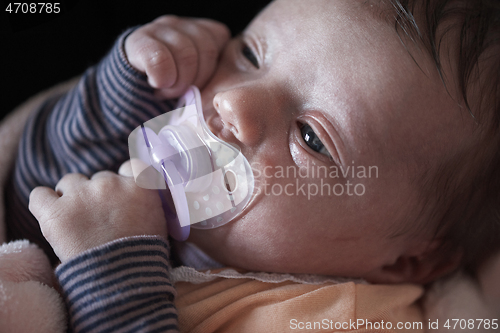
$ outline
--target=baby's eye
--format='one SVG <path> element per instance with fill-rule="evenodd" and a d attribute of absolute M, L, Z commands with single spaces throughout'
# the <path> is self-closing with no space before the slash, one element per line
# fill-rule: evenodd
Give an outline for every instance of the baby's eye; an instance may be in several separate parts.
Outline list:
<path fill-rule="evenodd" d="M 252 64 L 252 65 L 258 69 L 259 69 L 259 63 L 256 56 L 254 54 L 252 50 L 247 45 L 243 45 L 242 52 L 243 56 L 249 60 Z"/>
<path fill-rule="evenodd" d="M 329 157 L 331 160 L 331 156 L 327 149 L 324 145 L 309 124 L 301 124 L 301 135 L 304 141 L 312 150 L 325 155 Z"/>

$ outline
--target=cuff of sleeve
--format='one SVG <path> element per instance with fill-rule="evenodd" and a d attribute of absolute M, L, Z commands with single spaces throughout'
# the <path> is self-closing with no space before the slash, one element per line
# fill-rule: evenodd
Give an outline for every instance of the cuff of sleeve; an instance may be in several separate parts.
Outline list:
<path fill-rule="evenodd" d="M 168 244 L 164 239 L 154 236 L 138 236 L 116 240 L 85 252 L 58 267 L 56 271 L 68 309 L 72 327 L 76 330 L 83 327 L 99 325 L 100 329 L 115 327 L 123 318 L 136 313 L 150 313 L 160 303 L 167 304 L 169 315 L 166 320 L 177 321 L 176 313 L 173 303 L 176 294 L 169 278 L 169 265 Z"/>

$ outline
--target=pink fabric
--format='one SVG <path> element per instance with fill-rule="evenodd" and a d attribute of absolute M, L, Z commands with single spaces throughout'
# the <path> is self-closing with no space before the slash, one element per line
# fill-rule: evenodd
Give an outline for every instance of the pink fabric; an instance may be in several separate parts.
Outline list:
<path fill-rule="evenodd" d="M 30 333 L 34 332 L 47 333 L 61 333 L 66 331 L 66 316 L 65 307 L 61 297 L 53 287 L 53 272 L 48 259 L 41 249 L 27 241 L 16 241 L 0 245 L 0 331 L 5 332 Z"/>

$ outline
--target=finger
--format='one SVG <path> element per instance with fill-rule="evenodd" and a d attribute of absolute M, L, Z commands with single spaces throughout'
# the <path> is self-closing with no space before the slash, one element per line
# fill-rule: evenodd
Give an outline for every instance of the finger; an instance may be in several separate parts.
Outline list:
<path fill-rule="evenodd" d="M 55 190 L 56 193 L 60 196 L 64 195 L 64 193 L 72 188 L 85 181 L 88 181 L 88 177 L 82 174 L 78 173 L 71 173 L 63 176 L 56 185 Z"/>
<path fill-rule="evenodd" d="M 152 36 L 145 34 L 139 34 L 136 36 L 131 35 L 127 45 L 127 53 L 129 62 L 138 70 L 147 74 L 148 82 L 152 87 L 157 89 L 169 87 L 175 84 L 178 75 L 175 60 L 168 47 L 157 39 L 156 36 Z"/>
<path fill-rule="evenodd" d="M 164 89 L 159 92 L 159 95 L 166 98 L 177 97 L 187 89 L 189 85 L 193 84 L 199 87 L 203 87 L 214 72 L 216 68 L 219 55 L 227 42 L 230 38 L 230 31 L 224 24 L 210 19 L 188 19 L 180 20 L 179 18 L 167 16 L 159 19 L 162 24 L 173 26 L 179 31 L 191 39 L 195 47 L 198 61 L 196 66 L 190 67 L 194 70 L 196 67 L 196 73 L 192 80 L 189 72 L 187 76 L 179 71 L 191 68 L 180 65 L 176 60 L 179 76 L 176 85 L 168 89 Z"/>
<path fill-rule="evenodd" d="M 205 28 L 208 33 L 212 36 L 219 50 L 222 50 L 231 37 L 231 33 L 228 27 L 224 24 L 220 22 L 214 20 L 203 18 L 195 18 L 194 21 L 199 25 Z"/>
<path fill-rule="evenodd" d="M 113 172 L 108 170 L 103 170 L 105 171 L 100 171 L 92 175 L 90 179 L 93 180 L 104 178 L 114 177 L 118 175 L 117 174 Z"/>
<path fill-rule="evenodd" d="M 216 40 L 214 36 L 202 25 L 198 24 L 196 20 L 187 21 L 183 27 L 181 27 L 182 31 L 189 35 L 197 49 L 198 59 L 197 72 L 193 84 L 202 88 L 215 71 L 217 65 L 217 61 L 222 48 L 221 42 Z"/>
<path fill-rule="evenodd" d="M 30 194 L 29 199 L 29 203 L 28 207 L 30 211 L 35 217 L 36 219 L 40 221 L 43 215 L 43 211 L 52 205 L 56 200 L 61 197 L 55 191 L 48 187 L 40 186 L 33 189 Z"/>
<path fill-rule="evenodd" d="M 133 169 L 133 165 L 131 160 L 128 160 L 122 164 L 119 169 L 118 172 L 119 175 L 127 177 L 132 177 L 134 176 Z M 138 159 L 133 159 L 136 160 Z"/>
<path fill-rule="evenodd" d="M 190 36 L 184 32 L 173 29 L 169 27 L 166 27 L 156 32 L 158 38 L 162 40 L 168 47 L 174 59 L 177 72 L 176 82 L 171 86 L 162 88 L 162 94 L 167 98 L 179 97 L 194 81 L 198 70 L 198 51 L 194 42 Z"/>

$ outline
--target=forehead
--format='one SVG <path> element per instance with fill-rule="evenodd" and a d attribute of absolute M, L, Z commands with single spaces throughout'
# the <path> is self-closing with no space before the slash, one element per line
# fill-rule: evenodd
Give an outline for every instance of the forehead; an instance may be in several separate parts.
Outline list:
<path fill-rule="evenodd" d="M 379 118 L 378 110 L 391 108 L 395 96 L 410 86 L 415 87 L 415 82 L 410 82 L 418 69 L 399 39 L 393 25 L 387 21 L 380 8 L 376 8 L 364 1 L 347 1 L 323 0 L 311 1 L 289 0 L 277 0 L 267 7 L 250 25 L 248 31 L 264 43 L 266 60 L 270 65 L 270 71 L 293 87 L 297 103 L 304 108 L 322 110 L 327 112 L 335 122 L 345 122 L 349 118 L 348 123 L 360 125 L 360 121 L 367 120 L 365 111 L 371 110 L 370 115 Z M 402 75 L 409 84 L 402 86 Z M 345 130 L 350 130 L 349 126 L 343 126 Z"/>
<path fill-rule="evenodd" d="M 391 77 L 394 83 L 403 69 L 410 74 L 418 69 L 408 52 L 401 42 L 392 22 L 388 18 L 390 10 L 373 6 L 368 1 L 350 0 L 317 0 L 313 1 L 291 0 L 279 0 L 272 3 L 253 21 L 249 28 L 267 47 L 266 57 L 273 67 L 291 66 L 287 69 L 301 69 L 297 71 L 288 71 L 287 76 L 302 78 L 296 82 L 315 83 L 314 90 L 351 90 L 357 87 L 364 90 L 363 96 L 374 91 L 375 96 L 366 96 L 370 98 L 377 98 L 380 91 L 368 90 L 362 87 L 379 83 L 380 76 Z M 427 62 L 422 62 L 421 66 L 426 70 Z"/>

